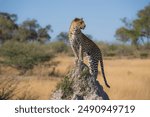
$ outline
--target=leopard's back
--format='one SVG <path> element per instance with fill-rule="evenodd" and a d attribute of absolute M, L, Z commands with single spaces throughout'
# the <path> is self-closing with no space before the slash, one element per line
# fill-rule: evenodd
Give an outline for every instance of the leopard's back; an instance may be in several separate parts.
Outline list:
<path fill-rule="evenodd" d="M 90 39 L 85 35 L 82 33 L 81 33 L 79 38 L 78 36 L 78 40 L 77 40 L 79 44 L 81 44 L 83 49 L 83 53 L 84 52 L 89 56 L 93 56 L 94 57 L 95 55 L 96 59 L 98 57 L 99 59 L 100 55 L 100 50 L 96 44 Z"/>

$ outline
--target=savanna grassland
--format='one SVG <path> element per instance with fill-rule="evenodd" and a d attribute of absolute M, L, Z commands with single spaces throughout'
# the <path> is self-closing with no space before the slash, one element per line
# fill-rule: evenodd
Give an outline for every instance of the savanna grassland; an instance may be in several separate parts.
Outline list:
<path fill-rule="evenodd" d="M 11 99 L 49 99 L 50 95 L 54 89 L 55 89 L 57 84 L 67 73 L 73 66 L 74 62 L 74 58 L 68 56 L 64 54 L 58 54 L 54 61 L 59 63 L 58 65 L 54 67 L 50 67 L 46 64 L 50 63 L 48 62 L 44 64 L 41 64 L 30 70 L 23 75 L 19 74 L 18 70 L 15 69 L 11 67 L 5 66 L 1 66 L 0 69 L 0 88 L 4 90 L 7 90 L 6 95 L 9 89 L 11 93 L 11 86 L 13 90 L 12 92 Z M 140 99 L 138 100 L 146 99 L 150 99 L 150 59 L 106 59 L 104 60 L 105 68 L 105 73 L 107 77 L 107 79 L 111 87 L 109 90 L 104 84 L 100 71 L 98 77 L 98 80 L 103 87 L 107 94 L 109 95 L 110 99 L 117 100 L 115 99 L 124 100 L 129 100 Z M 99 68 L 99 72 L 100 70 L 100 66 Z"/>
<path fill-rule="evenodd" d="M 74 56 L 69 43 L 68 32 L 60 32 L 52 41 L 51 39 L 53 30 L 51 24 L 48 24 L 44 27 L 40 25 L 36 19 L 28 19 L 23 21 L 18 24 L 17 22 L 18 18 L 16 14 L 12 14 L 4 12 L 0 12 L 0 100 L 13 99 L 24 100 L 31 99 L 50 99 L 51 94 L 55 89 L 57 85 L 74 66 Z M 137 18 L 130 21 L 126 18 L 121 19 L 124 25 L 117 29 L 114 34 L 117 41 L 112 43 L 98 41 L 102 38 L 94 39 L 90 34 L 84 34 L 89 38 L 95 42 L 101 50 L 104 58 L 104 62 L 105 72 L 108 82 L 112 88 L 108 89 L 105 85 L 100 71 L 100 65 L 99 68 L 99 73 L 97 79 L 103 87 L 110 99 L 115 100 L 132 100 L 136 99 L 143 100 L 150 99 L 150 14 L 150 5 L 144 6 L 144 8 L 137 12 Z M 88 63 L 87 62 L 86 57 L 84 62 Z"/>

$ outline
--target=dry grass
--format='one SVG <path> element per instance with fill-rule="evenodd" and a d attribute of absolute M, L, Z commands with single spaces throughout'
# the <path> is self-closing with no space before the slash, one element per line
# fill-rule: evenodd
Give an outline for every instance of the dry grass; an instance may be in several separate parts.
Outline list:
<path fill-rule="evenodd" d="M 42 100 L 49 99 L 50 97 L 51 92 L 55 89 L 57 82 L 58 84 L 59 79 L 55 78 L 39 79 L 32 76 L 33 77 L 24 78 L 20 83 L 18 86 L 19 89 L 23 89 L 22 90 L 17 96 L 18 97 L 21 99 L 38 99 Z"/>
<path fill-rule="evenodd" d="M 130 100 L 137 99 L 150 99 L 150 64 L 150 60 L 132 59 L 130 60 L 106 60 L 105 62 L 105 66 L 107 78 L 111 86 L 111 89 L 107 89 L 105 86 L 104 88 L 110 97 L 110 99 L 114 99 L 127 100 L 132 99 Z M 99 81 L 104 85 L 103 80 L 102 82 L 102 77 L 99 76 L 98 79 L 100 79 Z"/>
<path fill-rule="evenodd" d="M 4 93 L 5 94 L 6 93 L 5 92 L 11 96 L 7 96 L 8 98 L 5 99 L 12 99 L 29 100 L 29 99 L 31 100 L 38 99 L 42 100 L 49 99 L 50 97 L 51 92 L 55 89 L 56 85 L 59 81 L 59 79 L 57 78 L 47 78 L 41 79 L 34 76 L 29 77 L 25 76 L 27 77 L 22 76 L 24 77 L 14 77 L 15 81 L 15 83 L 14 80 L 9 80 L 13 78 L 8 78 L 8 75 L 7 77 L 5 76 L 0 76 L 1 78 L 0 77 L 0 82 L 4 82 L 5 80 L 5 82 L 9 81 L 9 85 L 3 85 L 7 83 L 1 83 L 0 86 L 0 100 L 2 96 L 1 95 L 2 90 L 4 92 Z M 14 84 L 13 83 L 17 84 L 17 88 L 16 86 L 14 90 L 13 87 L 14 89 L 13 85 L 11 89 L 11 87 L 9 87 Z M 5 95 L 3 96 L 4 97 L 6 97 Z M 5 89 L 4 91 L 3 90 L 4 89 Z M 6 98 L 4 98 L 2 98 L 4 99 Z"/>
<path fill-rule="evenodd" d="M 107 78 L 108 81 L 111 87 L 109 90 L 104 84 L 101 74 L 99 74 L 98 79 L 107 93 L 109 95 L 110 99 L 120 99 L 118 100 L 127 99 L 150 99 L 150 60 L 142 59 L 122 59 L 118 60 L 117 59 L 113 60 L 106 60 L 104 61 L 105 67 L 105 71 Z M 55 88 L 56 84 L 60 81 L 60 77 L 49 76 L 47 75 L 51 72 L 52 68 L 48 66 L 42 65 L 38 65 L 40 66 L 37 66 L 32 70 L 23 76 L 19 76 L 17 71 L 9 67 L 3 66 L 2 65 L 0 69 L 0 82 L 4 82 L 1 79 L 7 79 L 8 77 L 12 77 L 18 80 L 19 80 L 18 87 L 17 85 L 18 90 L 16 91 L 20 92 L 12 98 L 15 99 L 18 97 L 18 99 L 49 99 L 50 95 Z M 65 55 L 61 54 L 55 59 L 56 62 L 60 62 L 56 67 L 55 71 L 56 73 L 65 74 L 73 67 L 74 59 L 73 57 L 69 57 Z M 48 64 L 50 63 L 45 63 Z"/>

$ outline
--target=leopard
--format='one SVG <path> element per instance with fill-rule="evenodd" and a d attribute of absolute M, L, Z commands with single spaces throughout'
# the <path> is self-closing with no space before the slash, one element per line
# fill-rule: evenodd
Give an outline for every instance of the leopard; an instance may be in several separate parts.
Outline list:
<path fill-rule="evenodd" d="M 81 30 L 84 30 L 86 26 L 85 22 L 84 22 L 83 18 L 75 18 L 71 23 L 69 30 L 69 39 L 71 47 L 75 57 L 75 64 L 78 64 L 80 62 L 84 62 L 83 59 L 83 54 L 85 54 L 88 59 L 88 63 L 90 74 L 94 77 L 95 81 L 96 81 L 98 74 L 98 63 L 100 60 L 100 65 L 102 74 L 105 84 L 108 88 L 110 88 L 109 84 L 107 82 L 104 70 L 104 67 L 102 55 L 101 51 L 97 45 L 83 33 L 82 32 Z"/>

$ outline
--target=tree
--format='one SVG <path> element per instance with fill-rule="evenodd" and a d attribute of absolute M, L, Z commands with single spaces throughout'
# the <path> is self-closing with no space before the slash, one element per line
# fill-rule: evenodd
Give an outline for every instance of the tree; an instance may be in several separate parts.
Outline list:
<path fill-rule="evenodd" d="M 136 26 L 141 32 L 142 36 L 143 36 L 147 39 L 147 43 L 149 43 L 150 41 L 150 4 L 143 9 L 139 11 L 137 15 L 138 15 L 138 19 L 134 21 L 135 28 Z"/>
<path fill-rule="evenodd" d="M 117 40 L 119 40 L 123 42 L 129 42 L 130 41 L 132 45 L 137 46 L 138 46 L 138 45 L 140 34 L 139 30 L 137 30 L 135 26 L 134 27 L 133 22 L 131 22 L 127 21 L 127 18 L 123 18 L 122 21 L 122 22 L 126 25 L 116 30 L 116 36 Z"/>
<path fill-rule="evenodd" d="M 131 41 L 131 44 L 137 46 L 138 44 L 142 44 L 139 42 L 143 42 L 141 43 L 146 44 L 144 43 L 145 41 L 143 40 L 147 39 L 147 43 L 150 43 L 150 5 L 147 6 L 143 9 L 139 11 L 137 15 L 137 19 L 136 19 L 131 22 L 127 21 L 127 18 L 123 18 L 122 21 L 125 25 L 125 26 L 120 28 L 116 30 L 116 35 L 117 39 L 123 42 L 126 42 Z"/>
<path fill-rule="evenodd" d="M 44 27 L 41 27 L 37 21 L 38 20 L 33 19 L 29 20 L 26 20 L 22 23 L 20 25 L 16 24 L 17 19 L 17 15 L 13 14 L 6 13 L 0 12 L 0 42 L 3 43 L 8 40 L 12 40 L 10 39 L 17 41 L 23 42 L 38 41 L 42 43 L 47 42 L 45 41 L 50 40 L 51 36 L 50 36 L 49 32 L 51 32 L 53 31 L 51 27 L 51 25 L 48 25 Z"/>
<path fill-rule="evenodd" d="M 38 33 L 37 35 L 37 30 L 38 30 L 40 26 L 39 25 L 37 22 L 37 20 L 33 19 L 31 20 L 27 20 L 22 23 L 19 28 L 19 32 L 18 30 L 19 34 L 19 38 L 26 41 L 33 41 L 37 39 Z"/>
<path fill-rule="evenodd" d="M 51 29 L 51 25 L 48 25 L 44 28 L 42 28 L 38 29 L 38 33 L 37 31 L 38 35 L 38 36 L 37 40 L 42 43 L 44 43 L 46 41 L 51 39 L 51 37 L 48 33 L 49 31 L 52 32 L 54 31 Z"/>
<path fill-rule="evenodd" d="M 118 29 L 117 28 L 116 35 L 117 40 L 119 40 L 123 42 L 127 42 L 131 39 L 130 38 L 127 34 L 128 30 L 124 27 L 122 27 Z"/>
<path fill-rule="evenodd" d="M 18 25 L 15 23 L 17 19 L 17 16 L 14 14 L 10 14 L 2 12 L 0 12 L 0 42 L 2 43 L 8 40 L 12 39 L 13 36 L 15 32 L 18 28 Z"/>
<path fill-rule="evenodd" d="M 56 37 L 56 38 L 58 41 L 62 41 L 67 44 L 69 40 L 68 33 L 66 32 L 63 32 L 59 33 Z"/>
<path fill-rule="evenodd" d="M 51 31 L 52 33 L 51 25 L 48 25 L 44 27 L 44 28 L 39 25 L 37 21 L 38 20 L 33 19 L 31 20 L 27 20 L 25 21 L 21 24 L 16 32 L 16 33 L 13 38 L 14 39 L 18 41 L 24 42 L 31 41 L 38 41 L 42 43 L 43 43 L 51 38 L 50 34 L 49 36 L 49 31 Z"/>

